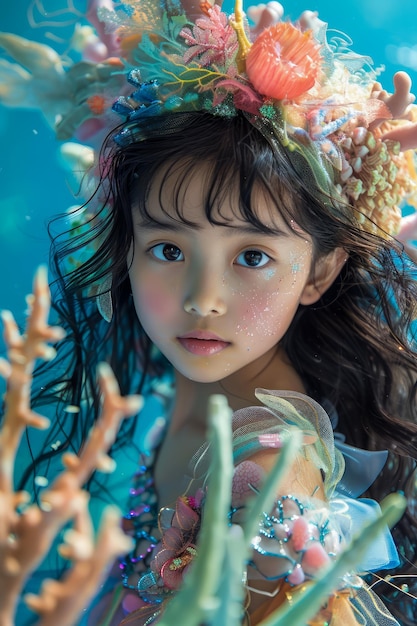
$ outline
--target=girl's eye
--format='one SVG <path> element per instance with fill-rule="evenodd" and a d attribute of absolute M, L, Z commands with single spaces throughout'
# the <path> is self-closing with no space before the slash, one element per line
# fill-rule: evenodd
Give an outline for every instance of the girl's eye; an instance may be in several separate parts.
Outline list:
<path fill-rule="evenodd" d="M 240 253 L 236 259 L 236 263 L 243 266 L 248 267 L 255 267 L 257 268 L 262 267 L 268 263 L 271 259 L 267 254 L 261 251 L 257 250 L 245 250 L 244 252 Z"/>
<path fill-rule="evenodd" d="M 184 261 L 184 256 L 181 250 L 176 246 L 172 244 L 166 243 L 162 243 L 154 246 L 150 249 L 151 254 L 158 260 L 171 262 L 180 261 Z"/>

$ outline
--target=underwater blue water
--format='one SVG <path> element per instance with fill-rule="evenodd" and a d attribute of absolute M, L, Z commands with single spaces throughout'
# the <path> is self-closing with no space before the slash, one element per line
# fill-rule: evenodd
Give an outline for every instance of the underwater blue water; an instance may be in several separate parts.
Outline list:
<path fill-rule="evenodd" d="M 10 109 L 0 106 L 0 275 L 1 279 L 0 308 L 11 308 L 20 322 L 23 318 L 25 307 L 24 295 L 30 291 L 33 272 L 38 265 L 48 261 L 48 236 L 45 228 L 50 219 L 74 203 L 69 187 L 68 176 L 58 158 L 58 144 L 51 129 L 38 112 L 26 109 Z M 331 28 L 341 30 L 352 38 L 354 51 L 372 56 L 376 66 L 385 65 L 387 70 L 380 78 L 387 91 L 392 89 L 391 76 L 396 69 L 409 70 L 417 89 L 417 1 L 412 0 L 348 0 L 344 2 L 331 0 L 293 0 L 284 5 L 287 15 L 295 20 L 304 9 L 317 10 L 322 20 L 327 21 Z M 80 0 L 16 0 L 12 2 L 3 2 L 0 11 L 0 30 L 10 32 L 51 45 L 63 52 L 77 22 L 82 22 L 82 15 L 87 3 Z M 33 29 L 28 23 L 28 11 L 39 26 Z M 224 5 L 229 12 L 232 2 L 227 0 Z"/>

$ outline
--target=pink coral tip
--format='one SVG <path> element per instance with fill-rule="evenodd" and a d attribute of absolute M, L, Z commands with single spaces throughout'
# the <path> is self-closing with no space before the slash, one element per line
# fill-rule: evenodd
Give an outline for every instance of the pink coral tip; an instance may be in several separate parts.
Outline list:
<path fill-rule="evenodd" d="M 302 567 L 298 564 L 297 564 L 291 573 L 287 578 L 288 582 L 293 585 L 298 585 L 304 582 L 305 578 L 305 576 Z"/>
<path fill-rule="evenodd" d="M 303 517 L 298 517 L 294 522 L 292 530 L 292 542 L 294 549 L 298 552 L 304 549 L 305 545 L 310 537 L 310 533 L 308 524 Z"/>
<path fill-rule="evenodd" d="M 320 543 L 315 543 L 308 548 L 304 554 L 302 560 L 302 566 L 305 573 L 312 576 L 320 569 L 329 563 L 330 559 L 328 555 Z"/>
<path fill-rule="evenodd" d="M 281 22 L 262 32 L 253 44 L 246 57 L 246 72 L 255 89 L 264 96 L 280 100 L 285 99 L 295 99 L 313 87 L 318 75 L 321 65 L 320 45 L 315 41 L 310 31 L 303 32 L 291 24 Z"/>

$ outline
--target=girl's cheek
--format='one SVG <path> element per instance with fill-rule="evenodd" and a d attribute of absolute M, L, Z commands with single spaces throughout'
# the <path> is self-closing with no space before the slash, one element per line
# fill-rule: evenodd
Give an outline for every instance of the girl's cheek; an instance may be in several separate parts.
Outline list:
<path fill-rule="evenodd" d="M 278 281 L 278 286 L 273 290 L 260 291 L 255 289 L 247 294 L 244 300 L 242 299 L 237 308 L 237 314 L 238 320 L 235 333 L 254 339 L 273 337 L 286 331 L 292 320 L 298 307 L 300 290 L 296 284 L 297 280 L 292 277 L 288 278 Z"/>
<path fill-rule="evenodd" d="M 266 294 L 260 294 L 255 291 L 252 295 L 248 295 L 239 305 L 237 314 L 238 320 L 236 328 L 236 333 L 250 337 L 269 336 L 275 334 L 277 329 L 277 321 L 280 317 L 276 310 L 279 308 L 278 292 Z"/>
<path fill-rule="evenodd" d="M 178 307 L 178 304 L 174 294 L 171 294 L 167 288 L 161 289 L 157 285 L 140 286 L 142 288 L 133 291 L 135 300 L 136 309 L 140 318 L 144 317 L 152 321 L 158 320 L 166 323 L 171 320 L 174 312 Z"/>

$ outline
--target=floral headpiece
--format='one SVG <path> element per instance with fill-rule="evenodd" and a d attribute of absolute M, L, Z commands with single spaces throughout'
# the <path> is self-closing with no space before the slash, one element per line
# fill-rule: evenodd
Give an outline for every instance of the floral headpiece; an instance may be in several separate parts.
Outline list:
<path fill-rule="evenodd" d="M 379 71 L 372 69 L 372 60 L 349 51 L 347 39 L 339 33 L 329 41 L 327 25 L 319 20 L 316 13 L 305 11 L 296 23 L 282 21 L 283 9 L 276 1 L 257 11 L 261 12 L 260 24 L 251 31 L 242 9 L 242 0 L 236 0 L 235 15 L 228 16 L 216 5 L 200 4 L 204 13 L 191 24 L 180 8 L 159 13 L 153 3 L 125 2 L 123 13 L 100 9 L 99 18 L 117 28 L 131 67 L 127 77 L 135 90 L 128 96 L 120 96 L 112 108 L 127 119 L 126 127 L 114 138 L 121 145 L 142 139 L 147 117 L 171 112 L 190 111 L 205 111 L 222 116 L 234 116 L 239 109 L 272 142 L 277 141 L 290 150 L 299 150 L 309 163 L 320 188 L 335 191 L 353 207 L 357 220 L 368 231 L 391 235 L 397 232 L 401 216 L 400 205 L 405 202 L 415 203 L 417 198 L 413 148 L 417 147 L 417 107 L 411 106 L 410 81 L 405 73 L 394 76 L 395 94 L 388 95 L 375 80 Z"/>

